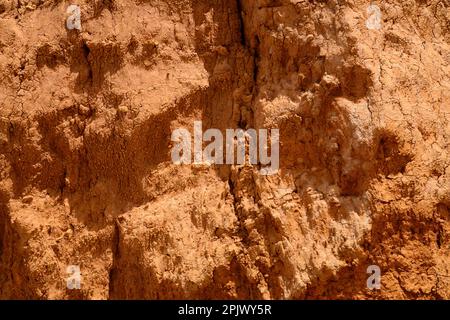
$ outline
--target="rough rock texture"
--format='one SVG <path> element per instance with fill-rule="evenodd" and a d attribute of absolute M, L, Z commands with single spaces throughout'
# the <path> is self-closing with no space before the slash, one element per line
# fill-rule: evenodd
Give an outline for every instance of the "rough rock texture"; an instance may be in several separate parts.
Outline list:
<path fill-rule="evenodd" d="M 321 299 L 340 298 L 363 299 L 450 299 L 450 2 L 446 0 L 389 0 L 378 3 L 383 15 L 381 30 L 369 30 L 365 25 L 369 1 L 231 0 L 80 0 L 83 31 L 65 29 L 67 2 L 59 0 L 0 0 L 0 299 L 171 299 L 180 298 Z M 175 166 L 170 159 L 171 131 L 180 127 L 191 128 L 194 120 L 202 120 L 204 128 L 280 128 L 281 168 L 276 176 L 261 176 L 255 166 Z M 67 265 L 80 265 L 83 277 L 81 290 L 66 290 Z M 368 265 L 378 265 L 382 272 L 382 289 L 370 291 L 366 286 Z"/>

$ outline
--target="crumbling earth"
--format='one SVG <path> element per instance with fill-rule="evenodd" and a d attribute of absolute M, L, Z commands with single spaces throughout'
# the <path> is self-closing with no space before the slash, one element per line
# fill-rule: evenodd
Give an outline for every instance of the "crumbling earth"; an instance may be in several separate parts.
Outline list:
<path fill-rule="evenodd" d="M 450 0 L 391 0 L 378 2 L 382 15 L 380 30 L 367 28 L 369 1 L 225 0 L 80 0 L 82 31 L 66 29 L 66 9 L 71 3 L 59 0 L 0 0 L 0 299 L 450 299 Z M 280 132 L 280 170 L 277 175 L 263 176 L 253 166 L 177 166 L 170 160 L 171 132 L 180 127 L 191 127 L 195 120 L 202 120 L 204 128 L 278 128 Z M 66 288 L 67 266 L 78 265 L 82 273 L 81 290 Z M 380 266 L 381 290 L 367 289 L 368 266 Z"/>

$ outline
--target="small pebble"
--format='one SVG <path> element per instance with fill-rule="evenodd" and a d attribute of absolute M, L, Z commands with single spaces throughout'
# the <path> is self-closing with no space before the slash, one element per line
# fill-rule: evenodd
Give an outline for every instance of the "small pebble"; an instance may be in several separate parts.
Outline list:
<path fill-rule="evenodd" d="M 119 114 L 125 114 L 129 111 L 127 106 L 119 106 L 118 111 Z"/>
<path fill-rule="evenodd" d="M 83 115 L 87 115 L 90 111 L 91 110 L 87 107 L 83 105 L 80 105 L 79 108 L 79 114 Z"/>
<path fill-rule="evenodd" d="M 30 196 L 27 196 L 23 197 L 22 202 L 28 204 L 32 203 L 33 199 L 33 197 L 29 195 Z"/>

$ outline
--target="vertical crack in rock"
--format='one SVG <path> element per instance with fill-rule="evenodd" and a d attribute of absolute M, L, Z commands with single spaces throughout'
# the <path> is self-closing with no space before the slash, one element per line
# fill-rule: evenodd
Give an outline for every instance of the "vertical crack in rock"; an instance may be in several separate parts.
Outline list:
<path fill-rule="evenodd" d="M 239 19 L 239 24 L 240 28 L 239 29 L 240 33 L 241 45 L 246 48 L 248 48 L 247 39 L 246 41 L 245 25 L 245 21 L 243 16 L 244 14 L 242 6 L 242 1 L 244 0 L 236 0 L 237 6 L 238 15 Z"/>
<path fill-rule="evenodd" d="M 115 278 L 117 270 L 118 259 L 120 259 L 120 250 L 119 252 L 120 244 L 120 232 L 121 234 L 120 227 L 121 229 L 119 219 L 115 219 L 112 247 L 112 263 L 109 271 L 108 284 L 108 299 L 112 299 L 116 296 L 114 284 L 115 282 Z"/>

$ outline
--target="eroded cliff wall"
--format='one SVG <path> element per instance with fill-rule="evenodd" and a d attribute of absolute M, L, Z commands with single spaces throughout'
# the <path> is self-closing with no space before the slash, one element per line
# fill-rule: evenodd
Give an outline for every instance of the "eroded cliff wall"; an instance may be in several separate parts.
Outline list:
<path fill-rule="evenodd" d="M 68 2 L 57 0 L 0 0 L 0 298 L 67 299 L 118 299 L 233 298 L 266 299 L 348 298 L 450 299 L 450 1 L 380 1 L 381 28 L 367 28 L 369 1 L 231 0 L 80 0 L 82 31 L 66 29 Z M 191 128 L 195 120 L 202 120 L 204 128 L 278 128 L 280 132 L 280 169 L 277 175 L 263 176 L 255 166 L 232 166 L 174 165 L 170 157 L 172 131 L 181 127 Z M 369 265 L 379 266 L 382 272 L 382 290 L 368 290 L 366 282 Z M 66 289 L 68 265 L 79 265 L 82 272 L 81 290 Z"/>

